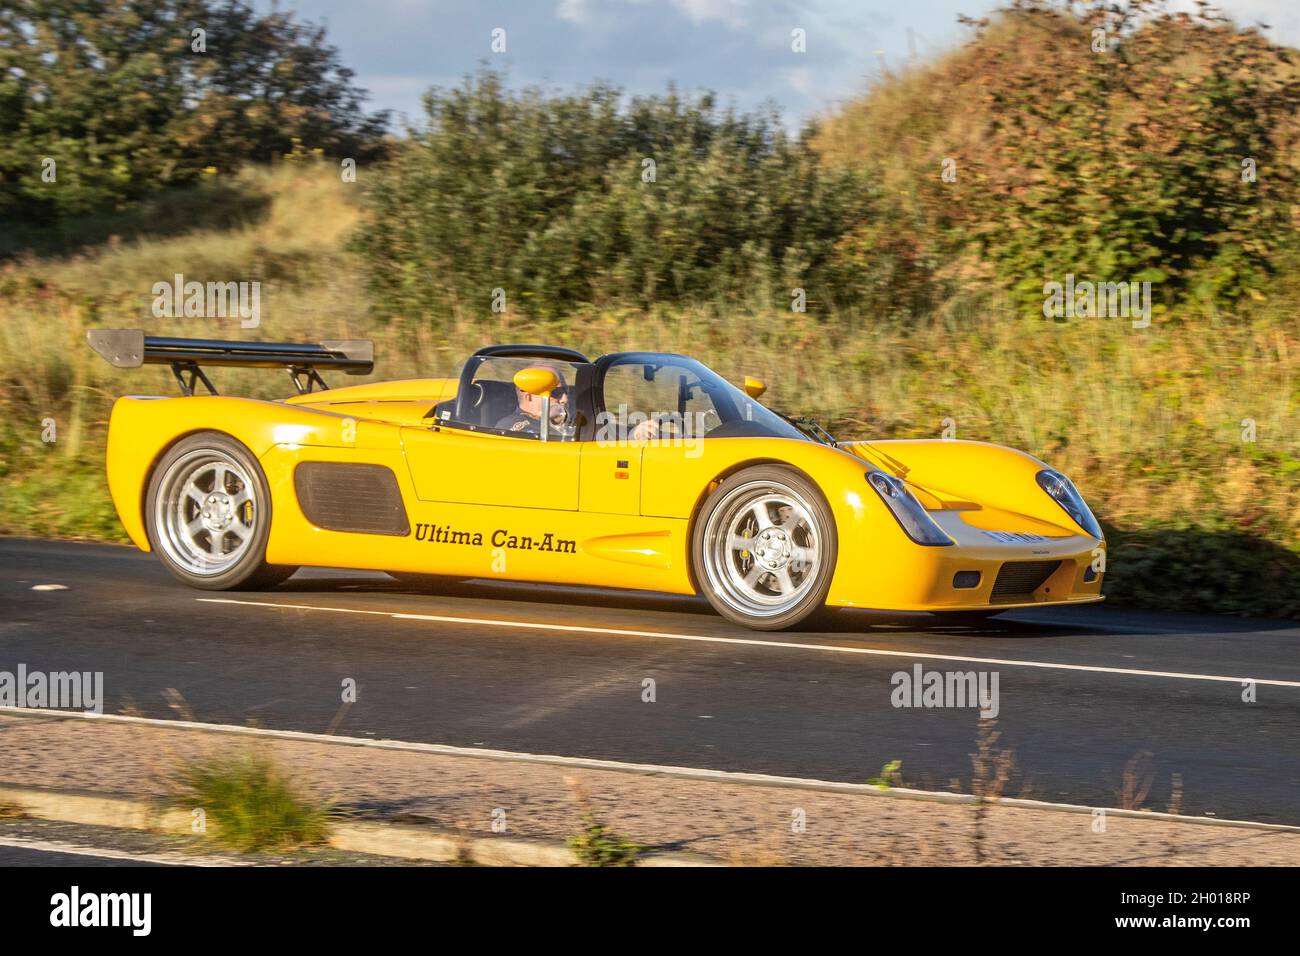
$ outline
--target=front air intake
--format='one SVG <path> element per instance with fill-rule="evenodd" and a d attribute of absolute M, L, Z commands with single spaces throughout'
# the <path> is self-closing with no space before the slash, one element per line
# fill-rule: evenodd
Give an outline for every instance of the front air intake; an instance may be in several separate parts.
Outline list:
<path fill-rule="evenodd" d="M 1036 561 L 1006 562 L 1000 568 L 991 593 L 991 602 L 1009 602 L 1032 601 L 1034 592 L 1053 575 L 1062 563 L 1058 561 Z"/>

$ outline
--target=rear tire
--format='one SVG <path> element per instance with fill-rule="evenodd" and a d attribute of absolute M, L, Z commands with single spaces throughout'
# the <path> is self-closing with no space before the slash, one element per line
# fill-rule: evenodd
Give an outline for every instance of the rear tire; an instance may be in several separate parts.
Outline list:
<path fill-rule="evenodd" d="M 262 469 L 250 450 L 229 436 L 208 430 L 183 439 L 166 452 L 154 470 L 145 497 L 146 528 L 151 547 L 171 574 L 190 586 L 206 590 L 257 589 L 271 587 L 288 578 L 298 569 L 294 566 L 270 565 L 264 559 L 272 518 L 270 491 Z"/>
<path fill-rule="evenodd" d="M 749 467 L 727 478 L 704 503 L 693 530 L 691 552 L 696 581 L 715 610 L 729 621 L 757 630 L 779 630 L 793 628 L 824 608 L 837 559 L 837 537 L 834 518 L 818 486 L 794 470 L 785 466 L 763 465 Z"/>

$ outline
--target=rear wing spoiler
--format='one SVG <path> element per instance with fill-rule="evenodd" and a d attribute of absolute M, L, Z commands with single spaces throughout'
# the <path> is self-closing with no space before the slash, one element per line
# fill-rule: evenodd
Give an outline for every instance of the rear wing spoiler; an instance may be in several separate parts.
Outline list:
<path fill-rule="evenodd" d="M 327 387 L 319 374 L 322 369 L 338 370 L 350 375 L 367 375 L 374 369 L 373 344 L 367 340 L 331 340 L 313 344 L 232 341 L 148 336 L 141 330 L 100 330 L 87 331 L 88 344 L 116 368 L 135 368 L 148 364 L 169 364 L 184 394 L 193 396 L 195 383 L 201 382 L 212 395 L 218 393 L 200 366 L 287 369 L 297 393 L 302 394 Z"/>

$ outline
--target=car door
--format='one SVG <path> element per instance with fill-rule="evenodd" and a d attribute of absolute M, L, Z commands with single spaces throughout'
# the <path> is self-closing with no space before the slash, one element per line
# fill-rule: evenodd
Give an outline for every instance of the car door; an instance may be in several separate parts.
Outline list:
<path fill-rule="evenodd" d="M 582 455 L 581 510 L 634 515 L 660 515 L 653 506 L 647 511 L 647 490 L 652 501 L 664 494 L 677 498 L 673 479 L 677 469 L 704 454 L 703 435 L 709 423 L 717 419 L 716 407 L 707 392 L 691 386 L 698 380 L 698 370 L 670 356 L 630 353 L 613 358 L 599 376 L 600 410 L 594 440 Z M 658 488 L 645 487 L 653 463 L 657 473 Z M 643 435 L 640 431 L 653 424 L 655 431 Z"/>
<path fill-rule="evenodd" d="M 579 506 L 580 444 L 572 441 L 541 441 L 534 438 L 466 431 L 453 428 L 403 427 L 402 436 L 413 485 L 420 501 L 574 511 Z"/>
<path fill-rule="evenodd" d="M 439 403 L 427 427 L 415 426 L 402 429 L 405 453 L 417 497 L 420 501 L 576 512 L 579 506 L 580 452 L 574 427 L 549 428 L 546 440 L 541 437 L 534 408 L 531 428 L 525 426 L 522 404 L 533 400 L 514 385 L 514 375 L 526 369 L 544 369 L 554 373 L 560 384 L 550 401 L 562 421 L 576 392 L 575 385 L 585 364 L 570 360 L 513 354 L 473 356 L 462 370 L 464 398 Z"/>

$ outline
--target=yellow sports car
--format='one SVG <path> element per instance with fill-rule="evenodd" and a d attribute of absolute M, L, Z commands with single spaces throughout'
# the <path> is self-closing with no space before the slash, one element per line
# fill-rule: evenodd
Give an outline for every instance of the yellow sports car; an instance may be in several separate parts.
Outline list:
<path fill-rule="evenodd" d="M 757 402 L 764 386 L 752 378 L 737 388 L 692 358 L 662 353 L 615 353 L 592 360 L 569 348 L 506 344 L 478 350 L 455 378 L 384 382 L 327 389 L 321 373 L 369 374 L 374 362 L 370 342 L 254 343 L 151 337 L 138 330 L 90 331 L 91 347 L 119 368 L 168 363 L 181 386 L 182 398 L 123 397 L 112 408 L 106 468 L 113 501 L 131 539 L 187 584 L 206 589 L 265 588 L 285 579 L 300 565 L 384 570 L 401 579 L 482 578 L 634 588 L 705 596 L 722 616 L 751 628 L 792 628 L 823 608 L 845 607 L 987 615 L 1012 607 L 1099 601 L 1105 542 L 1098 523 L 1069 479 L 1028 454 L 992 444 L 946 440 L 837 442 L 813 422 L 782 416 Z M 222 365 L 287 369 L 298 394 L 279 402 L 219 396 L 204 370 Z"/>

